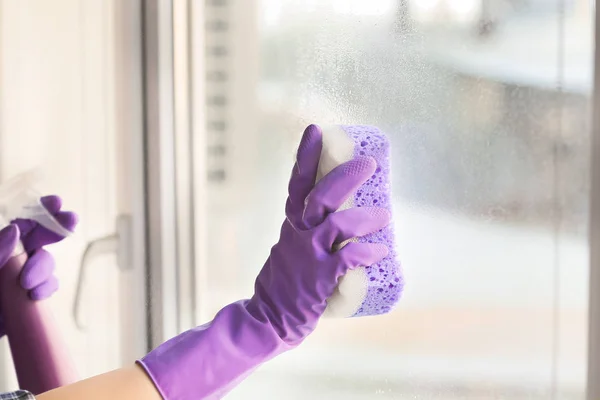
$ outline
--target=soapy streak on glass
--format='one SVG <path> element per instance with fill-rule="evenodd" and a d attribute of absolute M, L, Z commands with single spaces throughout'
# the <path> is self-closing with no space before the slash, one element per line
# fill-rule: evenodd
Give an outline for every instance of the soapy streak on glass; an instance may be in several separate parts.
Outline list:
<path fill-rule="evenodd" d="M 591 80 L 592 27 L 589 1 L 557 2 L 489 0 L 484 18 L 479 18 L 481 2 L 460 0 L 340 2 L 336 1 L 258 0 L 259 39 L 257 48 L 233 47 L 227 51 L 232 63 L 241 62 L 235 51 L 254 55 L 260 64 L 260 76 L 246 105 L 260 112 L 255 126 L 236 126 L 234 110 L 225 123 L 232 142 L 257 156 L 251 166 L 231 157 L 227 166 L 229 185 L 244 184 L 244 197 L 221 186 L 212 188 L 209 227 L 212 241 L 208 264 L 219 267 L 208 272 L 212 292 L 205 294 L 213 312 L 227 302 L 249 294 L 254 277 L 277 238 L 294 148 L 302 128 L 309 123 L 370 123 L 389 133 L 393 144 L 395 219 L 400 254 L 408 282 L 398 310 L 384 317 L 322 322 L 317 332 L 301 348 L 266 365 L 227 398 L 236 399 L 259 398 L 314 399 L 530 399 L 584 399 L 587 313 L 588 120 Z M 231 104 L 242 101 L 232 94 L 245 78 L 229 69 Z M 222 2 L 218 16 L 233 12 L 238 2 Z M 230 19 L 226 34 L 233 36 L 241 21 Z M 243 142 L 250 131 L 256 131 L 256 143 Z M 243 42 L 246 37 L 229 37 Z"/>

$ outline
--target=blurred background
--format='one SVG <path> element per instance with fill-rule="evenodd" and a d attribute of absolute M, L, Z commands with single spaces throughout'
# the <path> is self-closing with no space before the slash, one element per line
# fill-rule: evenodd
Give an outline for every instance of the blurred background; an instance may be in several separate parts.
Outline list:
<path fill-rule="evenodd" d="M 99 373 L 128 362 L 154 344 L 196 324 L 209 320 L 220 307 L 251 293 L 253 280 L 278 237 L 295 147 L 306 124 L 373 124 L 386 131 L 392 141 L 394 208 L 398 247 L 407 283 L 399 308 L 385 317 L 322 321 L 316 333 L 300 348 L 265 365 L 226 398 L 231 399 L 562 399 L 585 399 L 587 354 L 589 177 L 594 13 L 593 2 L 586 0 L 104 0 L 0 0 L 0 179 L 41 164 L 46 175 L 42 188 L 63 195 L 67 204 L 83 215 L 79 235 L 55 248 L 62 288 L 52 301 L 84 376 Z M 5 353 L 5 386 L 15 385 Z M 96 250 L 82 262 L 84 251 L 91 246 Z"/>

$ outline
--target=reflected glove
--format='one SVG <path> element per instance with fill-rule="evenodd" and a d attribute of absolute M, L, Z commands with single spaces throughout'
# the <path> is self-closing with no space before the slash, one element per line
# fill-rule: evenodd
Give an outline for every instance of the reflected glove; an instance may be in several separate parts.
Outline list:
<path fill-rule="evenodd" d="M 380 230 L 390 222 L 388 210 L 377 208 L 356 208 L 334 213 L 357 188 L 373 174 L 377 165 L 372 158 L 355 159 L 340 166 L 314 185 L 322 145 L 321 130 L 315 126 L 308 126 L 303 136 L 290 182 L 286 211 L 287 218 L 282 227 L 279 241 L 273 248 L 255 283 L 255 293 L 251 299 L 237 302 L 224 307 L 211 322 L 188 331 L 166 342 L 139 361 L 165 400 L 203 399 L 219 399 L 262 363 L 300 344 L 315 328 L 326 307 L 326 301 L 333 293 L 341 276 L 349 269 L 378 262 L 388 254 L 386 245 L 367 243 L 350 243 L 338 251 L 332 251 L 333 246 L 349 239 Z"/>
<path fill-rule="evenodd" d="M 0 265 L 3 266 L 11 256 L 19 239 L 21 240 L 29 257 L 22 270 L 20 280 L 22 288 L 28 291 L 31 300 L 40 300 L 50 297 L 58 288 L 58 280 L 54 275 L 55 263 L 51 254 L 42 248 L 44 246 L 61 241 L 64 237 L 45 228 L 34 221 L 26 219 L 17 219 L 0 231 Z M 74 212 L 61 211 L 62 202 L 59 196 L 47 196 L 40 199 L 42 203 L 66 229 L 73 231 L 78 221 L 78 216 Z M 3 322 L 0 314 L 0 336 L 5 335 Z"/>

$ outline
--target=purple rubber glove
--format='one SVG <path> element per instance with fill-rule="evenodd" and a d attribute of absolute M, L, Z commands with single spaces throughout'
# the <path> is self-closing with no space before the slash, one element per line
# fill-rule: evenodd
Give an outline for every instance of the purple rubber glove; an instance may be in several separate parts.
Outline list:
<path fill-rule="evenodd" d="M 378 208 L 356 208 L 334 213 L 356 189 L 372 175 L 376 167 L 375 161 L 369 158 L 353 160 L 336 168 L 314 186 L 322 144 L 321 129 L 312 125 L 306 129 L 299 148 L 296 162 L 289 185 L 289 195 L 286 207 L 287 218 L 282 227 L 279 241 L 272 249 L 270 255 L 256 281 L 254 294 L 251 299 L 237 302 L 224 307 L 210 323 L 190 330 L 166 342 L 139 361 L 165 400 L 204 399 L 219 399 L 262 363 L 300 344 L 315 328 L 326 307 L 326 301 L 333 293 L 341 276 L 349 269 L 378 262 L 388 254 L 386 245 L 366 243 L 350 243 L 337 252 L 332 250 L 334 245 L 381 229 L 389 223 L 390 216 L 387 210 Z"/>
<path fill-rule="evenodd" d="M 11 256 L 20 237 L 29 257 L 23 268 L 20 279 L 21 286 L 28 291 L 31 300 L 40 300 L 50 297 L 58 288 L 58 279 L 54 276 L 55 262 L 50 253 L 43 249 L 43 246 L 61 241 L 64 237 L 46 229 L 34 221 L 23 219 L 17 219 L 4 229 L 0 231 L 0 266 L 4 265 Z M 74 212 L 61 211 L 62 200 L 57 196 L 46 196 L 41 199 L 42 203 L 66 229 L 73 231 L 78 221 L 78 216 Z M 5 335 L 3 319 L 0 314 L 0 337 Z"/>

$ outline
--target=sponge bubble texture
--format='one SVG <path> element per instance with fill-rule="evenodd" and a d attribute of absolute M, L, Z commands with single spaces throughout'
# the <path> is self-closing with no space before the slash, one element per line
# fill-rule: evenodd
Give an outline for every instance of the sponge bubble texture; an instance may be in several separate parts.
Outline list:
<path fill-rule="evenodd" d="M 376 315 L 389 312 L 398 301 L 404 284 L 394 245 L 393 227 L 390 225 L 381 231 L 351 240 L 359 242 L 382 243 L 387 245 L 390 251 L 387 257 L 375 265 L 355 269 L 350 271 L 342 278 L 334 295 L 329 299 L 325 317 L 342 317 Z M 358 156 L 371 156 L 377 161 L 377 169 L 373 176 L 359 188 L 353 197 L 349 198 L 339 210 L 354 207 L 383 207 L 391 212 L 390 161 L 390 145 L 384 134 L 374 127 L 358 125 L 323 127 L 323 146 L 317 179 L 320 179 L 337 166 Z"/>

